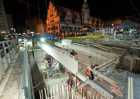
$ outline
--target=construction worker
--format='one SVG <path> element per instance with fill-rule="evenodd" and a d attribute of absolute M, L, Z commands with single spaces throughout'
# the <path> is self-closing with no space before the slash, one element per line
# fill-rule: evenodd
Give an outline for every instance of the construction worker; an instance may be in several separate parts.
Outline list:
<path fill-rule="evenodd" d="M 74 84 L 73 77 L 70 73 L 69 75 L 69 79 L 67 80 L 68 90 L 71 91 L 71 87 L 72 88 Z"/>
<path fill-rule="evenodd" d="M 70 55 L 74 57 L 76 59 L 78 59 L 78 53 L 74 50 L 73 49 L 70 53 Z"/>
<path fill-rule="evenodd" d="M 94 80 L 94 78 L 93 69 L 97 66 L 99 65 L 95 64 L 94 65 L 92 64 L 91 66 L 86 68 L 85 73 L 85 75 L 89 77 L 90 80 Z"/>

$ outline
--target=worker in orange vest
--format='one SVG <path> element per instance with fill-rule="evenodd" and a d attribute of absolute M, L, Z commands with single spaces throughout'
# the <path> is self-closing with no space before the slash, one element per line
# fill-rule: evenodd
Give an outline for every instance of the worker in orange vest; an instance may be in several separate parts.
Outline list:
<path fill-rule="evenodd" d="M 70 74 L 69 75 L 69 79 L 67 81 L 68 89 L 70 92 L 74 84 L 73 76 Z"/>
<path fill-rule="evenodd" d="M 91 67 L 92 66 L 88 67 L 87 67 L 85 71 L 85 75 L 91 80 L 95 79 L 94 78 L 93 73 Z"/>
<path fill-rule="evenodd" d="M 99 65 L 95 64 L 94 65 L 92 64 L 91 66 L 86 68 L 85 73 L 85 75 L 89 77 L 90 80 L 94 80 L 95 76 L 94 78 L 93 69 L 97 66 Z"/>

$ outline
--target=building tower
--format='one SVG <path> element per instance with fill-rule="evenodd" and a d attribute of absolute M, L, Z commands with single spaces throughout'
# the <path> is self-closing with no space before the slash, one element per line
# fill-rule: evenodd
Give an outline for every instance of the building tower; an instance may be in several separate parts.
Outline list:
<path fill-rule="evenodd" d="M 58 13 L 58 10 L 54 4 L 50 1 L 48 9 L 48 11 L 46 23 L 47 27 L 46 25 L 46 31 L 50 33 L 59 33 L 60 31 L 60 17 Z"/>
<path fill-rule="evenodd" d="M 0 33 L 3 32 L 9 32 L 9 27 L 8 26 L 7 19 L 4 7 L 3 2 L 3 0 L 0 0 Z"/>
<path fill-rule="evenodd" d="M 90 16 L 90 10 L 89 9 L 87 0 L 84 0 L 84 3 L 82 7 L 82 24 L 87 25 L 89 24 Z"/>

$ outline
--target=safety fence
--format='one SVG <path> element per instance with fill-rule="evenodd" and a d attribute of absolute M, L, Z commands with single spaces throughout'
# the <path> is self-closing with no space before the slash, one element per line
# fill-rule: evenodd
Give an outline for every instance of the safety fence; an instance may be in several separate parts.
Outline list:
<path fill-rule="evenodd" d="M 18 51 L 17 42 L 14 40 L 11 40 L 7 41 L 1 41 L 0 44 L 0 82 L 2 80 L 4 76 L 7 72 L 7 71 L 12 65 L 12 63 L 14 63 L 16 59 L 16 55 L 18 54 L 16 54 Z"/>
<path fill-rule="evenodd" d="M 68 87 L 67 82 L 68 81 L 62 81 L 54 85 L 46 85 L 47 87 L 41 90 L 39 90 L 39 94 L 40 98 L 38 99 L 111 99 L 106 97 L 105 97 L 100 94 L 94 89 L 90 88 L 91 87 L 83 83 L 78 86 L 74 86 L 71 88 Z"/>

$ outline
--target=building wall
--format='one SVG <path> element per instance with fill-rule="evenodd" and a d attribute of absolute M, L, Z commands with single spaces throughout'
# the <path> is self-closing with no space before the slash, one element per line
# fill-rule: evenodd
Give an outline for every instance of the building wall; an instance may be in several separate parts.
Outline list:
<path fill-rule="evenodd" d="M 80 13 L 67 8 L 63 8 L 59 10 L 62 11 L 63 10 L 62 14 L 61 12 L 60 15 L 61 18 L 60 23 L 60 32 L 64 32 L 62 33 L 69 32 L 75 32 L 80 31 L 81 27 L 81 20 Z"/>
<path fill-rule="evenodd" d="M 34 20 L 35 28 L 35 32 L 38 33 L 44 33 L 45 31 L 45 27 L 44 29 L 45 26 L 43 22 L 43 21 L 38 18 L 35 18 Z"/>
<path fill-rule="evenodd" d="M 89 25 L 90 19 L 91 18 L 90 15 L 90 11 L 88 5 L 87 0 L 84 0 L 84 3 L 82 7 L 82 24 L 87 25 Z"/>
<path fill-rule="evenodd" d="M 49 5 L 48 9 L 48 13 L 46 23 L 47 24 L 46 29 L 47 32 L 56 34 L 60 35 L 66 32 L 69 32 L 80 31 L 81 27 L 81 20 L 80 13 L 77 12 L 67 8 L 59 7 L 56 6 L 50 2 Z"/>
<path fill-rule="evenodd" d="M 3 0 L 0 0 L 0 32 L 5 31 L 5 32 L 9 32 L 9 26 L 8 28 L 7 18 L 5 12 L 4 5 L 3 4 Z"/>
<path fill-rule="evenodd" d="M 90 11 L 89 9 L 87 0 L 84 0 L 84 3 L 81 10 L 81 13 L 77 11 L 67 8 L 61 7 L 56 5 L 51 2 L 49 3 L 47 19 L 46 20 L 46 32 L 50 32 L 49 33 L 61 35 L 62 34 L 75 34 L 73 35 L 80 33 L 78 34 L 82 34 L 79 32 L 82 32 L 83 28 L 83 27 L 87 26 L 92 28 L 95 27 L 102 27 L 103 23 L 101 19 L 91 17 L 90 15 Z"/>
<path fill-rule="evenodd" d="M 10 28 L 10 27 L 14 25 L 12 15 L 8 14 L 6 14 L 7 18 L 8 27 Z"/>
<path fill-rule="evenodd" d="M 48 9 L 48 14 L 46 22 L 46 31 L 50 33 L 56 33 L 60 32 L 60 15 L 58 14 L 58 10 L 50 1 Z"/>

